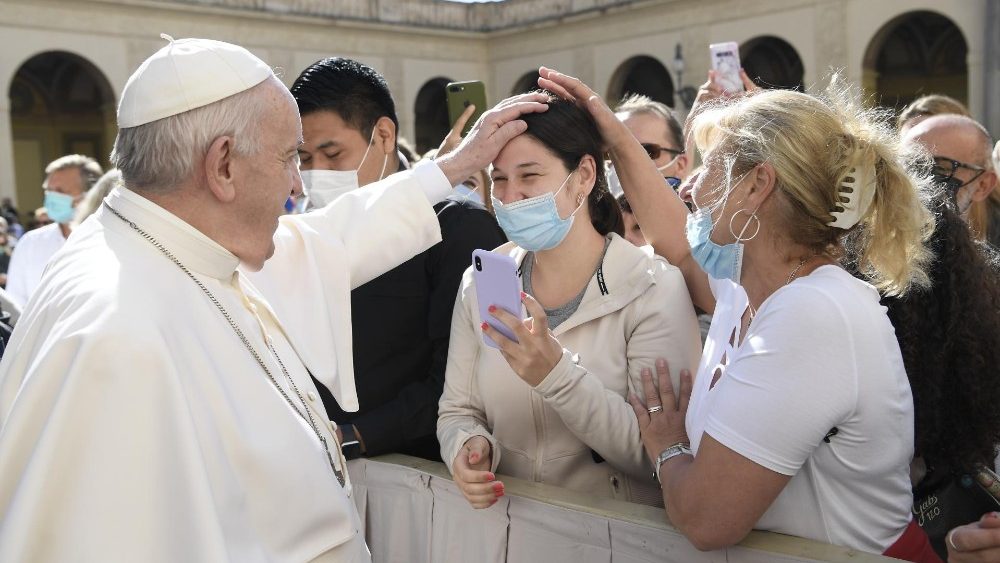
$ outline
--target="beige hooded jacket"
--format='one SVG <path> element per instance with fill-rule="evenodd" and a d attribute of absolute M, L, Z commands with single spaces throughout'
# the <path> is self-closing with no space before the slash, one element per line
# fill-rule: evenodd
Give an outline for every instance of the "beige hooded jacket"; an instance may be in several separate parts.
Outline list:
<path fill-rule="evenodd" d="M 682 367 L 695 372 L 701 352 L 700 336 L 694 310 L 680 270 L 653 254 L 651 247 L 638 248 L 613 233 L 601 268 L 591 279 L 578 310 L 552 332 L 565 349 L 560 362 L 535 389 L 519 378 L 498 351 L 483 344 L 475 287 L 471 267 L 464 275 L 454 311 L 445 386 L 439 409 L 438 436 L 444 461 L 450 467 L 463 444 L 472 436 L 484 435 L 492 444 L 494 472 L 612 498 L 662 505 L 660 494 L 641 442 L 636 417 L 627 401 L 628 393 L 642 394 L 640 369 L 653 366 L 659 356 L 668 360 L 675 385 Z M 527 253 L 510 242 L 495 251 L 513 256 L 519 266 Z"/>

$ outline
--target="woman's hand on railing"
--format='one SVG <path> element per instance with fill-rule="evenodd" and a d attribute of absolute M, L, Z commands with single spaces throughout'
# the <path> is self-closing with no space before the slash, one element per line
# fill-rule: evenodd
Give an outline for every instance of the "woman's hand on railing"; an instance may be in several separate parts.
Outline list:
<path fill-rule="evenodd" d="M 490 471 L 492 464 L 491 445 L 487 439 L 481 436 L 474 436 L 465 442 L 452 464 L 454 481 L 473 508 L 480 509 L 487 508 L 496 503 L 498 499 L 504 495 L 504 484 L 496 479 L 495 475 Z"/>
<path fill-rule="evenodd" d="M 644 398 L 630 393 L 629 401 L 633 408 L 637 418 L 641 437 L 647 453 L 654 464 L 660 453 L 669 447 L 680 443 L 689 444 L 685 420 L 692 391 L 692 377 L 687 369 L 681 371 L 679 393 L 675 394 L 671 380 L 669 368 L 665 359 L 657 359 L 656 366 L 658 384 L 654 385 L 652 373 L 649 368 L 643 368 L 641 374 Z"/>

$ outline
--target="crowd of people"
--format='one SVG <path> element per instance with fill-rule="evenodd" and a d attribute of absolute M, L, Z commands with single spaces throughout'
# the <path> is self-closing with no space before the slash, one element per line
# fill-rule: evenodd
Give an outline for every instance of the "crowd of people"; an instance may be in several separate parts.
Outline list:
<path fill-rule="evenodd" d="M 53 223 L 15 238 L 12 219 L 0 225 L 0 266 L 10 262 L 0 308 L 15 313 L 0 367 L 0 560 L 267 560 L 368 561 L 346 461 L 395 452 L 443 461 L 472 508 L 489 509 L 505 494 L 504 475 L 661 508 L 672 525 L 703 551 L 734 545 L 758 528 L 918 562 L 1000 561 L 1000 481 L 994 473 L 1000 436 L 1000 146 L 958 101 L 937 95 L 920 98 L 899 114 L 864 107 L 853 89 L 834 76 L 824 94 L 760 89 L 743 73 L 744 92 L 726 93 L 711 71 L 686 119 L 643 95 L 607 102 L 579 79 L 542 67 L 536 92 L 510 97 L 484 113 L 464 138 L 460 134 L 475 108 L 468 108 L 439 148 L 422 158 L 406 154 L 392 93 L 376 69 L 343 57 L 310 64 L 287 89 L 264 62 L 237 45 L 199 39 L 172 40 L 138 68 L 123 91 L 110 173 L 80 154 L 57 159 L 46 168 L 45 208 Z M 471 255 L 487 249 L 516 264 L 522 310 L 482 309 Z"/>

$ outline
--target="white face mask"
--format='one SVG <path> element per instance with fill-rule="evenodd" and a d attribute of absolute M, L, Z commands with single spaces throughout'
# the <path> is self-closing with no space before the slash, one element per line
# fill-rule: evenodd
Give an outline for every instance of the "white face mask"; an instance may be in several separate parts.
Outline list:
<path fill-rule="evenodd" d="M 357 168 L 353 170 L 306 170 L 300 172 L 303 183 L 303 190 L 307 199 L 306 208 L 313 208 L 324 207 L 341 196 L 359 187 L 358 173 L 373 145 L 375 130 L 373 126 L 372 135 L 367 148 Z M 379 180 L 383 179 L 388 160 L 388 154 L 386 154 Z"/>

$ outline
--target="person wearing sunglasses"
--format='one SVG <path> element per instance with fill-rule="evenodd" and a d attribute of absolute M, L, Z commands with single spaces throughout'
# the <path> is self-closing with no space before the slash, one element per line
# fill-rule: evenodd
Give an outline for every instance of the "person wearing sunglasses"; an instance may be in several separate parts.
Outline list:
<path fill-rule="evenodd" d="M 676 191 L 689 172 L 690 160 L 685 152 L 684 143 L 683 128 L 673 112 L 669 107 L 646 96 L 633 94 L 624 98 L 615 109 L 616 115 L 635 136 L 664 177 L 667 184 Z"/>
<path fill-rule="evenodd" d="M 690 160 L 684 150 L 683 128 L 673 112 L 668 106 L 643 95 L 632 94 L 623 98 L 616 108 L 616 115 L 633 134 L 664 177 L 666 185 L 676 192 L 689 172 Z M 618 202 L 622 208 L 625 225 L 626 239 L 638 246 L 646 245 L 646 241 L 626 199 L 619 189 L 616 194 Z M 612 183 L 618 179 L 616 175 Z"/>
<path fill-rule="evenodd" d="M 903 142 L 912 147 L 928 151 L 933 158 L 931 174 L 936 182 L 947 190 L 958 212 L 968 222 L 970 209 L 975 202 L 984 201 L 997 186 L 997 178 L 991 158 L 993 145 L 991 136 L 981 124 L 965 116 L 948 114 L 929 117 L 904 133 Z"/>

